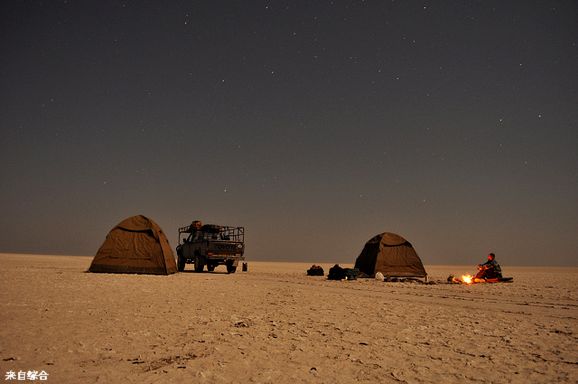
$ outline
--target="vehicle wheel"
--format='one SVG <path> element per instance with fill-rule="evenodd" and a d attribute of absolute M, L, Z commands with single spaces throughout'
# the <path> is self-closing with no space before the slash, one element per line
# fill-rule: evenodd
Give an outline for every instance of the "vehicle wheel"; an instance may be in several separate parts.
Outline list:
<path fill-rule="evenodd" d="M 235 266 L 231 263 L 227 263 L 226 265 L 227 269 L 227 273 L 232 274 L 230 273 L 235 273 L 237 268 L 236 266 Z"/>
<path fill-rule="evenodd" d="M 198 255 L 196 256 L 195 257 L 195 261 L 194 266 L 195 272 L 202 272 L 204 267 L 205 262 L 203 257 Z"/>
<path fill-rule="evenodd" d="M 178 271 L 183 272 L 185 268 L 185 258 L 179 254 L 177 263 Z"/>
<path fill-rule="evenodd" d="M 207 269 L 209 272 L 213 272 L 215 268 L 215 265 L 213 264 L 207 264 Z"/>

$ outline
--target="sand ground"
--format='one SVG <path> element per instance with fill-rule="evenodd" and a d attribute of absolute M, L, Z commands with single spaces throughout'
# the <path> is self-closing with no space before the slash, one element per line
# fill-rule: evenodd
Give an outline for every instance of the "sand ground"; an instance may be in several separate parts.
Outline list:
<path fill-rule="evenodd" d="M 49 375 L 47 382 L 62 383 L 327 383 L 331 382 L 432 383 L 492 382 L 501 383 L 578 383 L 578 268 L 515 268 L 503 266 L 505 274 L 515 278 L 515 283 L 476 286 L 385 283 L 370 279 L 351 281 L 329 281 L 322 277 L 307 277 L 304 272 L 312 264 L 249 262 L 249 272 L 228 275 L 218 268 L 214 274 L 188 272 L 167 276 L 123 275 L 85 273 L 91 257 L 46 256 L 0 254 L 0 372 L 5 376 L 8 371 L 45 370 Z M 472 266 L 426 266 L 431 278 L 443 280 L 450 274 L 474 273 Z"/>

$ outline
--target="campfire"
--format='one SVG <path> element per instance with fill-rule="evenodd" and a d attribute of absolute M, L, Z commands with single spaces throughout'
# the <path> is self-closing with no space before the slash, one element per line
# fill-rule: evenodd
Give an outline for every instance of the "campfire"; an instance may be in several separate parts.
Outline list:
<path fill-rule="evenodd" d="M 500 277 L 484 278 L 480 278 L 469 274 L 465 274 L 458 277 L 453 275 L 449 275 L 447 279 L 447 283 L 457 284 L 461 284 L 470 285 L 480 283 L 509 283 L 513 282 L 513 277 Z"/>
<path fill-rule="evenodd" d="M 462 282 L 466 284 L 472 284 L 474 279 L 474 277 L 468 274 L 466 275 L 462 275 L 461 278 Z"/>
<path fill-rule="evenodd" d="M 451 274 L 448 278 L 448 282 L 453 283 L 465 284 L 468 285 L 479 282 L 480 281 L 473 276 L 469 274 L 464 274 L 466 275 L 461 275 L 461 277 L 456 277 L 452 275 Z"/>

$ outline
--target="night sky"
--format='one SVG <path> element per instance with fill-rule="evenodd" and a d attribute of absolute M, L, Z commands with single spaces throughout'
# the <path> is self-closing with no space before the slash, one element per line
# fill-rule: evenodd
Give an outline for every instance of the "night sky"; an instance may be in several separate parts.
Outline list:
<path fill-rule="evenodd" d="M 488 252 L 495 252 L 501 265 L 578 265 L 578 2 L 570 1 L 45 1 L 1 1 L 0 6 L 0 252 L 94 255 L 109 230 L 127 216 L 143 214 L 155 220 L 168 235 L 172 246 L 176 246 L 177 228 L 198 218 L 207 223 L 246 226 L 247 260 L 283 260 L 352 263 L 368 239 L 384 231 L 399 233 L 413 243 L 425 264 L 473 264 L 484 261 Z"/>

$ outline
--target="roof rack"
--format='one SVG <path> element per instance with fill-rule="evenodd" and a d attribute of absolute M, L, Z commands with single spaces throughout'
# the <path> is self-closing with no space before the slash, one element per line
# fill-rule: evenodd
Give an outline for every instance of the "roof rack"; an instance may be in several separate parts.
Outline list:
<path fill-rule="evenodd" d="M 219 234 L 221 239 L 228 239 L 232 241 L 244 242 L 244 227 L 222 226 L 210 224 L 204 224 L 198 232 L 206 232 L 210 233 Z M 186 226 L 178 228 L 179 236 L 182 234 L 187 234 L 191 233 L 195 231 L 195 228 L 191 225 Z"/>

